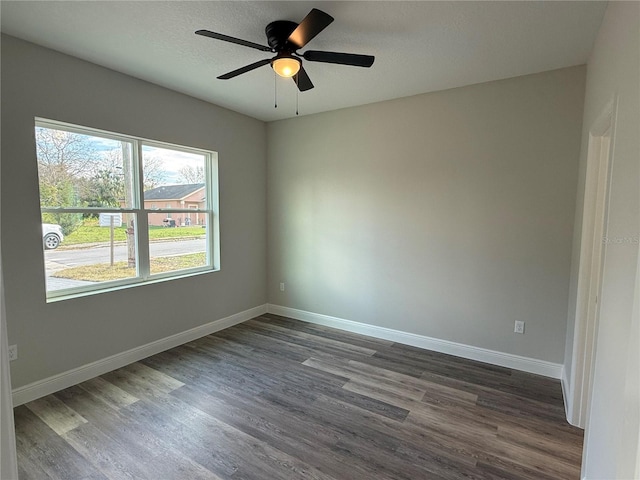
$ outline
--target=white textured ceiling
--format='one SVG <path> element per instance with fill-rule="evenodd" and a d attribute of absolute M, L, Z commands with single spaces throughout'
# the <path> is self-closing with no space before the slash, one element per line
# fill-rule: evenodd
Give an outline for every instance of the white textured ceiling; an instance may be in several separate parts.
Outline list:
<path fill-rule="evenodd" d="M 290 20 L 299 22 L 314 6 L 332 15 L 336 20 L 307 45 L 306 49 L 368 54 L 377 57 L 371 69 L 305 62 L 305 68 L 315 85 L 315 89 L 299 94 L 300 115 L 309 114 L 586 63 L 607 4 L 589 1 L 443 2 L 368 2 L 360 1 L 328 2 L 104 1 L 1 1 L 1 32 L 51 48 L 266 121 L 295 116 L 296 87 L 290 79 L 278 79 L 278 108 L 274 109 L 274 72 L 267 66 L 230 80 L 216 80 L 217 76 L 263 58 L 270 58 L 272 54 L 195 35 L 194 30 L 207 29 L 266 45 L 264 27 L 273 20 Z"/>

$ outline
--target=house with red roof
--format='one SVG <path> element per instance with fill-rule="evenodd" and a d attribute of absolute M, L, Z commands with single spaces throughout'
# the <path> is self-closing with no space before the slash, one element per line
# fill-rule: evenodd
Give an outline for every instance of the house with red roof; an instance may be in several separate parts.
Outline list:
<path fill-rule="evenodd" d="M 205 183 L 193 184 L 165 185 L 148 190 L 144 192 L 144 208 L 148 210 L 187 209 L 194 211 L 176 213 L 161 211 L 157 213 L 150 213 L 148 221 L 150 226 L 175 226 L 206 225 L 206 214 L 202 211 L 205 207 Z"/>

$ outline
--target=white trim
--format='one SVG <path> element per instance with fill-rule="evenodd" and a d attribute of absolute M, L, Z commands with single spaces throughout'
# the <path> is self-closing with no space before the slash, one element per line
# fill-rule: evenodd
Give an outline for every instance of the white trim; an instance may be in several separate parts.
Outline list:
<path fill-rule="evenodd" d="M 58 391 L 135 362 L 150 356 L 246 321 L 261 315 L 267 312 L 267 305 L 261 305 L 170 336 L 88 364 L 15 389 L 13 391 L 13 405 L 17 406 Z"/>
<path fill-rule="evenodd" d="M 569 380 L 567 374 L 567 370 L 564 365 L 562 366 L 561 383 L 563 397 L 563 401 L 565 409 L 565 415 L 568 422 L 569 423 L 574 426 L 578 427 L 580 426 L 573 422 L 573 406 L 570 400 L 570 385 Z"/>
<path fill-rule="evenodd" d="M 8 341 L 5 309 L 3 276 L 1 262 L 0 264 L 0 478 L 7 480 L 18 480 L 18 474 L 15 433 L 12 398 L 10 394 L 11 384 L 8 350 Z"/>
<path fill-rule="evenodd" d="M 267 311 L 274 314 L 374 337 L 426 349 L 469 359 L 558 379 L 562 377 L 562 365 L 546 361 L 482 348 L 416 334 L 324 315 L 272 304 L 267 304 Z"/>
<path fill-rule="evenodd" d="M 608 224 L 608 200 L 615 132 L 615 122 L 617 111 L 617 98 L 615 95 L 605 106 L 600 114 L 589 130 L 582 218 L 582 226 L 578 269 L 572 357 L 569 398 L 571 417 L 567 419 L 572 424 L 585 429 L 587 423 L 592 384 L 597 338 L 599 307 L 597 300 L 601 295 L 600 289 L 606 251 L 604 240 L 607 234 Z"/>
<path fill-rule="evenodd" d="M 90 126 L 84 126 L 46 118 L 42 117 L 34 117 L 36 126 L 40 126 L 45 128 L 63 130 L 84 135 L 87 135 L 88 132 L 99 136 L 118 141 L 124 139 L 129 142 L 136 141 L 140 141 L 153 147 L 167 149 L 179 150 L 185 153 L 191 153 L 199 155 L 210 151 L 204 148 L 191 147 L 153 139 L 131 135 L 119 132 L 113 132 Z"/>

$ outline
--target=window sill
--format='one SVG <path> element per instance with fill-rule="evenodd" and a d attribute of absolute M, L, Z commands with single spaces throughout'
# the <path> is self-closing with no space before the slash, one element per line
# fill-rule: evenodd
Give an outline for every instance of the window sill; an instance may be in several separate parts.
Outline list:
<path fill-rule="evenodd" d="M 108 285 L 103 288 L 98 288 L 87 291 L 73 292 L 52 296 L 47 296 L 46 303 L 52 303 L 106 293 L 150 285 L 192 277 L 202 275 L 211 274 L 220 271 L 220 268 L 211 269 L 207 268 L 206 270 L 198 270 L 186 271 L 181 274 L 162 277 L 145 280 L 134 281 L 122 284 L 112 285 Z"/>

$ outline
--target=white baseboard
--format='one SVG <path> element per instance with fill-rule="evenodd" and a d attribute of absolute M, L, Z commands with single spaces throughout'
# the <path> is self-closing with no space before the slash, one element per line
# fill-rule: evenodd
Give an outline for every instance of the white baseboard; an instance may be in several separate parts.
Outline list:
<path fill-rule="evenodd" d="M 449 341 L 353 321 L 272 304 L 268 304 L 266 309 L 270 313 L 361 334 L 456 356 L 522 371 L 558 379 L 562 377 L 562 365 L 542 360 L 505 353 Z"/>
<path fill-rule="evenodd" d="M 564 366 L 562 367 L 561 382 L 563 399 L 565 410 L 565 415 L 568 423 L 572 425 L 577 426 L 573 421 L 573 411 L 572 406 L 570 400 L 570 388 L 569 381 L 567 376 L 567 372 Z"/>
<path fill-rule="evenodd" d="M 161 352 L 246 321 L 261 315 L 267 312 L 267 305 L 265 304 L 235 314 L 144 345 L 88 364 L 15 389 L 12 392 L 14 407 L 69 387 Z"/>

